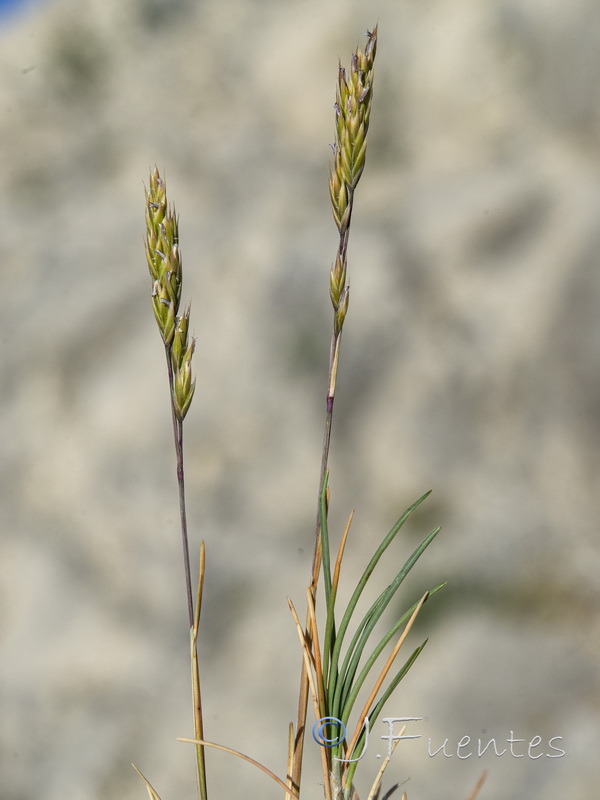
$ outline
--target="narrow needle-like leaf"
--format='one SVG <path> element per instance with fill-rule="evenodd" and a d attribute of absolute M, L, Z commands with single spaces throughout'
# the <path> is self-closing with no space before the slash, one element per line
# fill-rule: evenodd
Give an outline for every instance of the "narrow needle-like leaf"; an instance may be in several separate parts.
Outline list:
<path fill-rule="evenodd" d="M 467 800 L 474 800 L 478 795 L 480 790 L 485 782 L 487 778 L 488 774 L 487 770 L 484 770 L 481 775 L 473 789 L 467 798 Z"/>
<path fill-rule="evenodd" d="M 303 653 L 304 663 L 312 696 L 314 709 L 316 718 L 319 719 L 321 715 L 318 692 L 313 673 L 315 669 L 315 659 L 305 633 L 302 628 L 296 610 L 292 601 L 288 598 L 289 607 L 295 622 Z"/>
<path fill-rule="evenodd" d="M 426 592 L 419 602 L 398 641 L 391 653 L 378 678 L 367 700 L 359 717 L 355 732 L 348 748 L 349 753 L 352 754 L 356 742 L 363 728 L 365 719 L 396 657 L 415 621 L 422 607 L 428 596 Z M 350 709 L 358 693 L 358 691 L 352 693 L 348 701 L 348 706 Z"/>
<path fill-rule="evenodd" d="M 353 510 L 350 515 L 343 535 L 338 550 L 333 576 L 330 596 L 327 605 L 326 623 L 323 650 L 323 673 L 325 686 L 329 686 L 329 661 L 335 638 L 335 603 L 337 595 L 342 560 L 347 539 L 354 512 Z M 337 674 L 334 678 L 335 683 L 337 680 Z"/>
<path fill-rule="evenodd" d="M 185 738 L 178 738 L 177 741 L 210 747 L 233 755 L 257 767 L 275 781 L 278 785 L 286 791 L 286 797 L 296 798 L 294 800 L 299 800 L 298 796 L 278 777 L 264 765 L 252 758 L 240 752 L 228 747 L 204 740 Z"/>
<path fill-rule="evenodd" d="M 328 507 L 328 484 L 329 472 L 327 471 L 324 478 L 320 496 L 320 523 L 321 533 L 322 563 L 326 603 L 328 606 L 332 585 L 330 555 L 330 549 L 328 531 L 328 521 L 327 517 Z"/>
<path fill-rule="evenodd" d="M 341 564 L 345 548 L 348 535 L 354 514 L 354 509 L 350 514 L 339 547 L 334 570 L 332 585 L 332 589 L 336 592 L 338 587 Z"/>
<path fill-rule="evenodd" d="M 384 760 L 377 774 L 370 791 L 367 800 L 375 800 L 376 796 L 378 793 L 384 773 L 389 763 L 394 752 L 406 730 L 406 725 L 404 725 L 398 734 L 398 738 L 394 740 L 391 750 Z"/>
<path fill-rule="evenodd" d="M 319 707 L 318 694 L 312 671 L 315 667 L 315 661 L 312 655 L 293 603 L 289 598 L 288 603 L 295 622 L 303 651 L 305 670 L 311 691 L 316 719 L 320 719 L 323 716 Z M 321 747 L 321 754 L 326 800 L 332 800 L 329 776 L 331 768 L 331 750 L 325 747 Z"/>
<path fill-rule="evenodd" d="M 351 598 L 341 623 L 334 649 L 334 659 L 331 660 L 336 662 L 341 648 L 343 638 L 348 626 L 353 612 L 368 581 L 382 555 L 389 546 L 403 525 L 418 506 L 432 493 L 428 491 L 407 509 L 388 533 L 375 552 L 363 573 Z"/>
<path fill-rule="evenodd" d="M 408 672 L 424 648 L 427 643 L 426 639 L 410 656 L 392 680 L 368 716 L 369 722 L 371 726 L 378 718 L 383 707 L 395 689 Z M 346 783 L 352 783 L 353 776 L 359 762 L 356 761 L 347 765 L 347 772 Z M 363 723 L 363 728 L 355 746 L 355 751 L 362 751 L 366 730 Z"/>
<path fill-rule="evenodd" d="M 288 730 L 288 753 L 286 775 L 286 782 L 288 789 L 291 789 L 294 751 L 294 727 L 292 722 L 290 722 Z M 289 792 L 286 792 L 285 800 L 289 797 Z"/>
<path fill-rule="evenodd" d="M 313 596 L 309 586 L 307 592 L 308 614 L 310 621 L 309 631 L 312 644 L 316 685 L 317 690 L 320 716 L 326 716 L 326 711 L 325 702 L 326 702 L 324 685 L 323 680 L 323 670 L 316 617 L 316 613 Z"/>
<path fill-rule="evenodd" d="M 380 615 L 378 613 L 372 615 L 361 634 L 359 643 L 356 647 L 351 661 L 346 671 L 342 668 L 343 682 L 342 691 L 340 695 L 340 706 L 344 707 L 350 693 L 355 688 L 359 690 L 373 665 L 383 650 L 399 629 L 411 615 L 417 606 L 416 602 L 403 614 L 381 640 L 371 653 L 360 673 L 359 677 L 355 680 L 356 671 L 366 643 Z M 429 591 L 429 598 L 446 586 L 445 582 Z"/>
<path fill-rule="evenodd" d="M 137 767 L 133 763 L 132 765 L 135 770 L 145 783 L 150 799 L 151 800 L 161 800 L 158 794 L 154 789 L 150 783 Z"/>
<path fill-rule="evenodd" d="M 340 679 L 337 686 L 333 705 L 337 708 L 345 702 L 344 698 L 350 685 L 366 644 L 374 628 L 400 586 L 418 559 L 440 531 L 438 527 L 424 539 L 407 560 L 390 585 L 384 589 L 368 610 L 356 631 L 347 650 L 340 672 Z M 414 606 L 400 619 L 404 621 L 414 608 Z M 442 584 L 431 591 L 436 592 L 446 584 Z"/>

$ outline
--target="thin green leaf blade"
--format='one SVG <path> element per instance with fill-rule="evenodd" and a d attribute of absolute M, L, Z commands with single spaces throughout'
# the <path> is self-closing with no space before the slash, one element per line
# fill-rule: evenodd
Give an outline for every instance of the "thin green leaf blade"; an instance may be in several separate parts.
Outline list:
<path fill-rule="evenodd" d="M 342 619 L 335 641 L 331 659 L 331 670 L 337 672 L 340 653 L 344 637 L 357 604 L 368 581 L 382 555 L 392 542 L 399 531 L 418 506 L 431 494 L 431 490 L 423 495 L 408 508 L 396 522 L 382 541 L 371 558 L 360 579 L 352 595 Z"/>

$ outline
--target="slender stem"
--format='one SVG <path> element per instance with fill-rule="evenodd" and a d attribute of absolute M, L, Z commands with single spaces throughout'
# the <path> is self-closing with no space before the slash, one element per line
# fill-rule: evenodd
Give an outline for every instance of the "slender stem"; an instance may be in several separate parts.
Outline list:
<path fill-rule="evenodd" d="M 186 583 L 186 589 L 188 605 L 188 614 L 191 628 L 193 626 L 194 612 L 191 577 L 190 560 L 187 527 L 183 457 L 183 423 L 178 420 L 177 431 L 177 473 L 179 489 L 180 511 L 184 564 Z"/>
<path fill-rule="evenodd" d="M 204 740 L 204 734 L 200 682 L 197 644 L 200 614 L 201 609 L 205 568 L 205 551 L 204 542 L 201 542 L 200 555 L 199 575 L 196 600 L 194 621 L 191 631 L 190 641 L 191 645 L 192 680 L 193 707 L 195 736 L 196 740 Z M 198 787 L 200 800 L 207 800 L 208 796 L 206 776 L 205 755 L 203 744 L 196 744 L 197 768 Z"/>
<path fill-rule="evenodd" d="M 176 416 L 173 398 L 174 377 L 169 344 L 165 348 L 169 381 L 174 438 L 176 455 L 183 554 L 190 633 L 193 709 L 195 738 L 200 740 L 204 737 L 197 644 L 204 575 L 204 543 L 201 544 L 199 575 L 195 608 L 193 599 L 185 495 L 184 456 L 183 447 L 183 422 Z M 204 746 L 197 743 L 196 750 L 198 772 L 197 772 L 199 796 L 201 800 L 208 800 L 206 777 Z"/>
<path fill-rule="evenodd" d="M 183 448 L 183 423 L 176 417 L 173 401 L 173 371 L 169 346 L 165 347 L 170 389 L 173 427 L 177 466 L 177 476 L 179 492 L 180 515 L 183 553 L 189 623 L 190 630 L 194 624 L 194 608 L 192 587 L 186 511 Z"/>
<path fill-rule="evenodd" d="M 326 412 L 318 492 L 314 550 L 311 575 L 310 591 L 314 602 L 316 603 L 316 591 L 321 561 L 321 544 L 320 507 L 323 484 L 328 465 L 336 385 L 341 339 L 341 328 L 335 322 L 335 309 L 334 314 L 334 332 L 331 340 L 326 403 Z M 302 661 L 298 708 L 292 779 L 292 786 L 299 792 L 303 756 L 309 687 L 305 661 Z M 349 234 L 349 226 L 353 205 L 353 191 L 349 191 L 349 209 L 347 225 L 340 234 L 338 253 L 341 261 L 345 266 Z M 307 636 L 311 639 L 310 619 L 307 614 Z M 324 776 L 327 782 L 329 776 Z"/>
<path fill-rule="evenodd" d="M 328 388 L 326 400 L 326 414 L 323 441 L 321 465 L 317 498 L 317 508 L 315 530 L 315 546 L 312 571 L 312 583 L 316 585 L 318 578 L 319 566 L 317 562 L 317 553 L 319 549 L 320 529 L 320 506 L 323 483 L 328 466 L 335 395 L 342 329 L 335 322 L 336 309 L 334 310 L 334 332 L 331 340 L 328 379 Z M 344 266 L 344 275 L 346 264 L 350 225 L 353 207 L 353 190 L 348 189 L 348 214 L 346 227 L 340 233 L 338 249 L 338 257 Z"/>
<path fill-rule="evenodd" d="M 318 500 L 315 533 L 315 548 L 313 558 L 311 584 L 316 585 L 319 573 L 319 566 L 317 557 L 319 548 L 321 503 L 321 494 L 328 465 L 335 394 L 335 389 L 341 337 L 341 332 L 332 336 L 328 380 L 328 390 L 326 400 L 326 415 L 323 439 L 321 466 L 320 472 Z"/>

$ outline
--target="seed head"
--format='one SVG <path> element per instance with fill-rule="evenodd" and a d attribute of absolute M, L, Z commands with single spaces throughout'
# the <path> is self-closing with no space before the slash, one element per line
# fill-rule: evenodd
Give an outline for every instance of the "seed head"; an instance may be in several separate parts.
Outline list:
<path fill-rule="evenodd" d="M 153 283 L 152 298 L 152 302 L 154 313 L 162 338 L 166 345 L 170 345 L 172 341 L 175 327 L 176 317 L 175 303 L 164 285 L 158 279 Z"/>
<path fill-rule="evenodd" d="M 192 400 L 196 384 L 192 377 L 192 358 L 195 348 L 195 339 L 189 339 L 188 333 L 189 329 L 190 307 L 186 307 L 182 314 L 178 315 L 182 285 L 182 264 L 179 243 L 178 220 L 174 208 L 167 203 L 165 183 L 156 168 L 150 173 L 149 186 L 145 191 L 146 203 L 146 257 L 152 281 L 152 303 L 155 317 L 170 360 L 170 371 L 173 409 L 179 422 L 183 422 Z"/>
<path fill-rule="evenodd" d="M 171 348 L 171 360 L 173 368 L 175 372 L 181 367 L 188 348 L 193 346 L 188 344 L 188 335 L 190 308 L 191 307 L 187 306 L 182 316 L 177 317 Z"/>
<path fill-rule="evenodd" d="M 348 228 L 351 209 L 351 196 L 359 181 L 364 167 L 372 97 L 372 89 L 377 40 L 377 25 L 373 30 L 367 32 L 368 42 L 363 52 L 359 47 L 352 56 L 349 75 L 344 67 L 339 65 L 335 107 L 336 117 L 336 141 L 333 147 L 334 161 L 330 173 L 330 192 L 334 217 L 341 234 Z"/>
<path fill-rule="evenodd" d="M 168 345 L 172 338 L 175 320 L 179 308 L 182 280 L 182 264 L 179 246 L 178 221 L 174 208 L 168 206 L 165 184 L 156 167 L 150 175 L 149 187 L 146 191 L 146 254 L 149 271 L 152 279 L 152 294 L 155 316 L 164 342 Z"/>
<path fill-rule="evenodd" d="M 195 347 L 195 339 L 193 339 L 182 358 L 181 366 L 175 372 L 174 376 L 173 397 L 173 401 L 175 413 L 179 421 L 183 422 L 192 400 L 195 389 L 195 380 L 192 380 L 192 375 L 191 362 Z"/>
<path fill-rule="evenodd" d="M 330 296 L 333 307 L 337 309 L 340 303 L 346 284 L 346 261 L 338 251 L 335 263 L 330 272 Z"/>

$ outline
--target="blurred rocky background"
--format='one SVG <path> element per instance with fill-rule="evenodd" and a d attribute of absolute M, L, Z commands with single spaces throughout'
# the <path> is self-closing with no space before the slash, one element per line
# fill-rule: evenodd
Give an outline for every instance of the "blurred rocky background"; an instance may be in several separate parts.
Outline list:
<path fill-rule="evenodd" d="M 590 800 L 600 781 L 599 556 L 600 470 L 600 8 L 594 0 L 131 0 L 45 0 L 2 19 L 0 30 L 0 270 L 2 275 L 0 457 L 0 795 L 3 800 L 136 800 L 147 795 L 130 762 L 142 769 L 165 800 L 195 797 L 193 748 L 175 740 L 191 733 L 187 628 L 173 451 L 163 352 L 150 307 L 143 243 L 143 183 L 154 163 L 163 171 L 181 219 L 185 298 L 192 298 L 197 393 L 186 423 L 187 477 L 195 560 L 200 536 L 207 540 L 207 577 L 201 643 L 207 737 L 250 754 L 283 775 L 288 721 L 294 718 L 300 653 L 285 597 L 302 607 L 311 554 L 331 321 L 327 278 L 337 243 L 327 190 L 337 59 L 346 62 L 367 28 L 380 21 L 375 93 L 367 166 L 357 193 L 349 256 L 352 297 L 344 334 L 331 459 L 332 533 L 338 537 L 351 507 L 356 509 L 346 564 L 347 589 L 376 543 L 406 506 L 430 487 L 434 493 L 386 557 L 378 578 L 380 589 L 424 534 L 439 523 L 444 530 L 405 584 L 403 607 L 444 578 L 449 587 L 425 608 L 412 641 L 431 640 L 388 706 L 388 715 L 424 717 L 410 732 L 424 737 L 398 747 L 385 786 L 398 782 L 411 800 L 464 800 L 483 768 L 490 772 L 480 800 Z M 277 788 L 246 764 L 212 751 L 208 759 L 212 798 L 278 797 Z M 456 745 L 464 737 L 527 740 L 504 755 L 458 758 Z M 379 765 L 387 728 L 379 722 L 364 763 L 361 795 Z M 317 747 L 308 741 L 305 798 L 322 797 Z"/>

